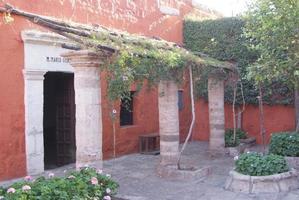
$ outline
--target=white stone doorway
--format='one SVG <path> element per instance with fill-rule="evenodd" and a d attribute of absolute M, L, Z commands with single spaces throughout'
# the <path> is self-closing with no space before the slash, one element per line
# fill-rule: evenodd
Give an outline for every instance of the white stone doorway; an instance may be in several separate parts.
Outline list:
<path fill-rule="evenodd" d="M 64 59 L 60 55 L 69 50 L 61 48 L 62 44 L 69 43 L 69 41 L 54 34 L 40 32 L 32 30 L 22 31 L 22 39 L 24 43 L 24 68 L 23 70 L 25 87 L 24 89 L 25 123 L 26 159 L 27 174 L 37 174 L 42 173 L 45 169 L 44 129 L 43 125 L 44 113 L 44 77 L 47 72 L 74 73 L 73 67 Z"/>
<path fill-rule="evenodd" d="M 71 51 L 61 47 L 66 46 L 70 46 L 74 45 L 68 40 L 55 34 L 49 33 L 45 33 L 31 30 L 22 32 L 22 39 L 24 43 L 24 67 L 23 71 L 25 88 L 24 89 L 25 122 L 26 160 L 27 174 L 37 174 L 42 173 L 45 169 L 45 158 L 48 159 L 45 151 L 44 144 L 45 139 L 44 134 L 44 93 L 44 81 L 47 77 L 47 73 L 70 74 L 74 74 L 74 78 L 73 82 L 74 86 L 75 116 L 75 131 L 74 129 L 75 136 L 72 140 L 71 147 L 67 147 L 67 141 L 63 141 L 64 144 L 62 148 L 55 147 L 57 149 L 64 149 L 60 164 L 58 161 L 58 166 L 76 161 L 76 167 L 78 168 L 87 164 L 96 167 L 102 168 L 102 122 L 101 99 L 100 74 L 99 66 L 102 62 L 98 56 L 88 51 L 72 52 L 70 58 L 60 56 Z M 72 60 L 72 65 L 70 65 L 70 60 Z M 73 152 L 76 148 L 76 153 Z M 56 157 L 59 157 L 58 152 Z"/>

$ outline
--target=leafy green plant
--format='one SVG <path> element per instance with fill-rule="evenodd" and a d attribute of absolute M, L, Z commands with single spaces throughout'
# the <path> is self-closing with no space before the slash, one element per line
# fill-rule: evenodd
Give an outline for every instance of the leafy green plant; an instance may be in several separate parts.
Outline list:
<path fill-rule="evenodd" d="M 245 175 L 256 176 L 265 176 L 270 175 L 277 174 L 289 171 L 289 168 L 286 161 L 283 156 L 276 155 L 272 154 L 266 155 L 264 156 L 260 154 L 255 152 L 250 152 L 252 153 L 245 153 L 240 155 L 239 158 L 235 159 L 235 165 L 236 169 L 235 170 L 240 173 Z"/>
<path fill-rule="evenodd" d="M 184 41 L 186 48 L 196 53 L 200 50 L 202 53 L 222 61 L 234 61 L 237 65 L 238 69 L 243 86 L 243 91 L 245 102 L 252 104 L 258 104 L 257 97 L 259 93 L 254 81 L 250 78 L 248 78 L 248 70 L 253 63 L 259 58 L 259 52 L 255 49 L 247 47 L 250 39 L 245 37 L 244 38 L 243 30 L 246 26 L 247 21 L 243 19 L 234 17 L 211 20 L 207 20 L 201 21 L 187 17 L 184 22 Z M 279 77 L 279 80 L 273 79 L 269 82 L 263 84 L 263 101 L 267 104 L 292 104 L 294 99 L 293 88 L 285 83 L 289 80 Z M 194 77 L 201 75 L 194 83 L 195 91 L 196 98 L 202 97 L 207 100 L 208 95 L 207 84 L 207 80 L 210 74 L 206 71 L 199 70 L 198 72 L 194 72 Z M 225 89 L 225 102 L 233 103 L 233 84 L 227 83 Z M 243 104 L 243 99 L 240 87 L 238 87 L 236 99 L 236 105 L 240 105 Z"/>
<path fill-rule="evenodd" d="M 283 133 L 278 133 L 272 134 L 270 143 L 269 152 L 270 153 L 280 155 L 282 156 L 299 157 L 299 134 L 295 132 L 281 132 Z"/>
<path fill-rule="evenodd" d="M 118 184 L 110 178 L 110 175 L 104 174 L 100 171 L 96 171 L 95 169 L 87 167 L 88 168 L 83 168 L 79 171 L 71 172 L 68 176 L 64 177 L 54 177 L 54 174 L 49 173 L 49 178 L 40 177 L 32 181 L 30 177 L 26 178 L 22 181 L 15 183 L 10 186 L 6 188 L 0 188 L 0 199 L 3 198 L 6 200 L 34 200 L 38 199 L 45 200 L 57 200 L 55 199 L 64 200 L 76 200 L 89 199 L 96 200 L 108 199 L 116 193 L 118 186 Z"/>
<path fill-rule="evenodd" d="M 233 129 L 227 129 L 225 132 L 225 147 L 235 147 L 239 145 L 240 143 L 240 139 L 246 139 L 247 137 L 247 133 L 241 129 L 236 129 L 236 139 L 234 142 L 234 133 Z"/>

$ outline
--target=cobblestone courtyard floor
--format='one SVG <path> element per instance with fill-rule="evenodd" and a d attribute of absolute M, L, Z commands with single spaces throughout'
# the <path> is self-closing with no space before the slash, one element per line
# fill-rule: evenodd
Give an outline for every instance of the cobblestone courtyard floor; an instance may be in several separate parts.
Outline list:
<path fill-rule="evenodd" d="M 299 190 L 288 193 L 251 195 L 231 192 L 223 189 L 227 177 L 229 172 L 233 167 L 233 158 L 226 156 L 212 158 L 207 154 L 208 143 L 204 142 L 193 142 L 188 145 L 181 163 L 188 161 L 191 162 L 196 166 L 204 167 L 205 166 L 210 166 L 212 170 L 212 174 L 204 180 L 200 181 L 173 181 L 164 179 L 159 177 L 156 172 L 156 167 L 159 161 L 159 156 L 134 154 L 107 161 L 104 162 L 104 172 L 112 174 L 112 177 L 118 181 L 120 185 L 118 197 L 130 200 L 299 200 Z"/>

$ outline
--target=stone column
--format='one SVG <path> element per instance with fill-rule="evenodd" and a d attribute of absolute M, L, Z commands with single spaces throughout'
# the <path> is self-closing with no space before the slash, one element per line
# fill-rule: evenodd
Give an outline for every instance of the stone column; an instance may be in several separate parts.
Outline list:
<path fill-rule="evenodd" d="M 224 140 L 225 126 L 224 105 L 224 81 L 213 77 L 210 77 L 208 81 L 208 90 L 209 112 L 209 122 L 210 128 L 209 149 L 212 151 L 223 153 L 224 153 Z"/>
<path fill-rule="evenodd" d="M 43 94 L 43 83 L 45 71 L 29 70 L 28 69 L 23 71 L 25 86 L 25 100 L 24 98 L 25 106 L 25 130 L 26 158 L 26 162 L 27 174 L 32 175 L 38 174 L 44 172 L 44 158 L 43 125 L 43 103 L 44 99 Z"/>
<path fill-rule="evenodd" d="M 74 51 L 61 55 L 66 58 L 69 59 L 70 63 L 74 68 L 74 81 L 75 93 L 76 115 L 76 167 L 79 168 L 85 165 L 94 166 L 92 167 L 102 168 L 102 122 L 101 99 L 100 72 L 99 66 L 102 64 L 101 58 L 99 54 L 86 50 L 79 51 Z"/>
<path fill-rule="evenodd" d="M 178 157 L 179 149 L 179 123 L 178 100 L 178 88 L 176 84 L 172 81 L 160 81 L 158 89 L 159 91 L 159 96 L 158 100 L 159 106 L 159 124 L 160 142 L 160 146 L 161 158 L 160 165 L 164 166 L 169 165 L 176 165 Z"/>

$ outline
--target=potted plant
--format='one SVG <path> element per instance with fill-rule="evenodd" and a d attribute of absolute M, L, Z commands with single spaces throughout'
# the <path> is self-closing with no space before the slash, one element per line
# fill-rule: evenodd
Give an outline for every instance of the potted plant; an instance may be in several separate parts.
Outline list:
<path fill-rule="evenodd" d="M 274 154 L 264 155 L 258 153 L 252 152 L 253 153 L 248 152 L 240 155 L 239 157 L 235 157 L 235 169 L 230 172 L 229 177 L 226 182 L 225 188 L 232 191 L 238 192 L 253 193 L 284 192 L 299 188 L 298 175 L 296 169 L 289 169 L 288 165 L 286 161 L 283 156 L 275 155 Z"/>
<path fill-rule="evenodd" d="M 272 134 L 269 149 L 269 153 L 284 156 L 288 163 L 290 167 L 294 168 L 298 170 L 299 168 L 299 134 L 295 132 L 284 132 L 280 133 Z"/>

